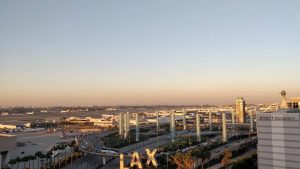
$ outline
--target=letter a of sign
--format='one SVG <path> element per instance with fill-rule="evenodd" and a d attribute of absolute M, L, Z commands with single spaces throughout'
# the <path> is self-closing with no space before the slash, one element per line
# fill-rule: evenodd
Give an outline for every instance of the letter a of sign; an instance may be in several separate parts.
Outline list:
<path fill-rule="evenodd" d="M 149 149 L 145 149 L 146 152 L 148 156 L 148 159 L 146 163 L 149 167 L 152 161 L 153 166 L 157 167 L 157 165 L 158 167 L 157 162 L 155 158 L 155 155 L 157 151 L 157 149 L 155 149 L 151 152 Z"/>
<path fill-rule="evenodd" d="M 131 168 L 135 166 L 139 167 L 138 168 L 138 169 L 142 169 L 142 165 L 140 160 L 138 152 L 134 152 L 132 156 L 131 162 L 130 165 Z"/>
<path fill-rule="evenodd" d="M 122 152 L 120 155 L 120 169 L 128 169 L 130 168 L 126 168 L 124 165 L 124 155 Z"/>

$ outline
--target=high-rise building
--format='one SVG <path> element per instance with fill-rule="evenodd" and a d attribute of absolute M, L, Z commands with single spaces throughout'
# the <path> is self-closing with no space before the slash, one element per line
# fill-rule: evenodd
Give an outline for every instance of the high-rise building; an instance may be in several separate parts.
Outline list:
<path fill-rule="evenodd" d="M 238 97 L 236 100 L 236 118 L 238 123 L 245 123 L 246 116 L 245 103 L 245 99 L 244 101 L 243 97 Z"/>
<path fill-rule="evenodd" d="M 258 155 L 258 169 L 271 169 L 275 168 L 280 169 L 294 169 L 299 168 L 300 164 L 300 111 L 296 109 L 285 109 L 272 113 L 257 113 L 257 125 L 258 145 L 257 149 Z"/>

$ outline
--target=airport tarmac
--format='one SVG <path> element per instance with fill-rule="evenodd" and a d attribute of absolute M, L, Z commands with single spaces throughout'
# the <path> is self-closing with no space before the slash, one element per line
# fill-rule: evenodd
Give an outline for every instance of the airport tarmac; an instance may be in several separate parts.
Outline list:
<path fill-rule="evenodd" d="M 121 109 L 123 110 L 107 111 L 99 111 L 79 112 L 43 112 L 39 112 L 32 114 L 26 114 L 10 115 L 0 116 L 0 124 L 15 125 L 28 123 L 37 122 L 46 122 L 44 121 L 53 122 L 53 121 L 57 122 L 61 120 L 61 118 L 78 117 L 83 117 L 81 118 L 87 117 L 91 117 L 95 118 L 99 117 L 103 114 L 113 114 L 117 115 L 120 112 L 139 112 L 152 111 L 156 111 L 152 109 L 131 109 L 133 110 L 125 109 Z"/>
<path fill-rule="evenodd" d="M 102 111 L 104 112 L 74 112 L 66 113 L 56 112 L 40 113 L 42 112 L 31 114 L 24 114 L 14 115 L 0 116 L 0 124 L 16 125 L 21 124 L 36 122 L 36 123 L 41 122 L 46 122 L 44 121 L 53 122 L 53 121 L 57 122 L 61 120 L 61 118 L 66 117 L 66 118 L 71 117 L 98 117 L 105 112 L 106 113 L 110 113 L 108 112 Z"/>

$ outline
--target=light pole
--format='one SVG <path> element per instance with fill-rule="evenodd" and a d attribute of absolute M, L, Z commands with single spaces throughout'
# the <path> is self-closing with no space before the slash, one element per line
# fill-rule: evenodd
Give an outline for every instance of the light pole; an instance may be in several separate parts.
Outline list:
<path fill-rule="evenodd" d="M 209 112 L 209 130 L 212 131 L 212 113 L 210 109 Z"/>
<path fill-rule="evenodd" d="M 189 136 L 189 145 L 191 149 L 191 145 L 190 134 L 190 130 L 188 130 Z"/>
<path fill-rule="evenodd" d="M 156 132 L 157 130 L 156 138 L 156 142 L 158 148 L 158 139 L 159 125 L 160 127 L 159 122 L 159 111 L 157 111 L 156 114 L 156 124 L 157 122 L 156 127 Z"/>
<path fill-rule="evenodd" d="M 136 117 L 136 142 L 139 142 L 139 115 L 137 112 Z"/>
<path fill-rule="evenodd" d="M 169 153 L 165 154 L 167 155 L 167 169 L 169 169 L 168 162 L 168 157 Z"/>

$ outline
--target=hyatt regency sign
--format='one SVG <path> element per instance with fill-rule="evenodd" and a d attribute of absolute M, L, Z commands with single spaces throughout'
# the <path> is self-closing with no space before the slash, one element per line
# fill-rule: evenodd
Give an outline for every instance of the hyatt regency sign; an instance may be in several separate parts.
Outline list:
<path fill-rule="evenodd" d="M 283 113 L 278 114 L 280 113 L 261 113 L 257 115 L 257 120 L 260 121 L 299 121 L 299 114 L 289 113 L 281 114 Z"/>
<path fill-rule="evenodd" d="M 151 164 L 156 167 L 157 167 L 157 161 L 156 161 L 155 157 L 157 150 L 158 149 L 154 149 L 153 151 L 148 150 L 150 149 L 145 149 L 147 156 L 147 158 L 146 165 L 150 166 L 150 164 Z M 135 167 L 139 168 L 137 169 L 142 169 L 142 164 L 140 158 L 140 156 L 138 152 L 134 152 L 131 157 L 131 159 L 130 168 Z M 129 169 L 129 167 L 125 167 L 124 156 L 124 155 L 122 152 L 120 155 L 120 169 Z"/>

